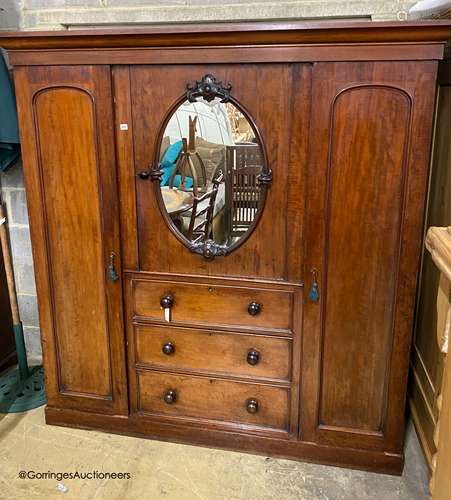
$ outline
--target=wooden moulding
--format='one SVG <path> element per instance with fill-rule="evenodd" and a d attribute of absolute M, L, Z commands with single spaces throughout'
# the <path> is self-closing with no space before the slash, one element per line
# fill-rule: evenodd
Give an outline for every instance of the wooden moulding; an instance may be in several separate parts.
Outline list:
<path fill-rule="evenodd" d="M 102 431 L 173 442 L 210 447 L 217 447 L 228 450 L 238 451 L 269 456 L 276 458 L 301 459 L 308 462 L 333 465 L 396 475 L 401 475 L 404 463 L 404 454 L 362 450 L 323 445 L 313 443 L 261 436 L 257 439 L 253 435 L 240 433 L 238 428 L 232 433 L 203 426 L 195 427 L 172 423 L 141 415 L 132 415 L 128 417 L 117 415 L 106 415 L 51 407 L 46 406 L 46 424 Z"/>
<path fill-rule="evenodd" d="M 303 22 L 225 23 L 169 25 L 130 29 L 111 29 L 39 32 L 0 32 L 0 46 L 8 50 L 12 65 L 81 64 L 185 64 L 197 62 L 247 63 L 268 61 L 283 62 L 357 60 L 421 60 L 442 59 L 444 47 L 451 34 L 451 21 L 439 21 L 372 23 L 357 22 L 351 23 L 309 23 Z"/>
<path fill-rule="evenodd" d="M 165 64 L 228 63 L 252 63 L 275 62 L 283 63 L 308 62 L 366 61 L 439 60 L 443 59 L 443 43 L 398 43 L 348 44 L 333 45 L 329 44 L 313 45 L 284 45 L 278 46 L 258 45 L 231 47 L 227 46 L 177 47 L 145 47 L 113 49 L 71 49 L 9 50 L 10 62 L 15 66 L 22 66 L 78 64 L 114 64 L 118 65 L 137 64 Z"/>
<path fill-rule="evenodd" d="M 322 22 L 317 23 L 297 22 L 227 23 L 163 25 L 141 28 L 82 30 L 66 31 L 54 31 L 4 32 L 0 34 L 1 45 L 7 49 L 20 50 L 69 48 L 73 49 L 88 48 L 109 48 L 171 46 L 227 45 L 280 44 L 306 43 L 310 44 L 327 43 L 414 42 L 445 42 L 451 35 L 451 20 L 444 21 L 352 23 L 338 23 Z"/>

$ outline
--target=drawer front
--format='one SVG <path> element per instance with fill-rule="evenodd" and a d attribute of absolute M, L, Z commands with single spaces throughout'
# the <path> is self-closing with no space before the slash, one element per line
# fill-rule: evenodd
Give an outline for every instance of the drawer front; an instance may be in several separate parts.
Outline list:
<path fill-rule="evenodd" d="M 283 330 L 291 330 L 292 322 L 292 312 L 293 292 L 274 289 L 252 288 L 219 285 L 163 281 L 133 280 L 133 286 L 135 316 L 161 321 L 164 321 L 164 312 L 160 304 L 161 300 L 164 296 L 171 295 L 173 299 L 173 304 L 171 308 L 171 321 L 177 323 L 254 327 Z M 254 303 L 259 305 L 252 310 L 257 314 L 252 315 L 249 311 L 249 306 Z"/>
<path fill-rule="evenodd" d="M 224 373 L 239 376 L 268 378 L 288 381 L 290 377 L 291 355 L 291 339 L 257 335 L 253 334 L 241 334 L 185 328 L 179 328 L 164 326 L 151 326 L 135 325 L 135 332 L 137 365 L 155 365 L 167 367 L 172 370 L 183 369 Z"/>
<path fill-rule="evenodd" d="M 236 382 L 199 377 L 170 374 L 149 371 L 138 373 L 139 399 L 139 409 L 144 412 L 152 414 L 176 417 L 185 417 L 268 427 L 284 430 L 288 430 L 289 420 L 289 389 L 285 388 L 260 385 L 252 383 Z M 249 412 L 256 409 L 255 413 Z"/>

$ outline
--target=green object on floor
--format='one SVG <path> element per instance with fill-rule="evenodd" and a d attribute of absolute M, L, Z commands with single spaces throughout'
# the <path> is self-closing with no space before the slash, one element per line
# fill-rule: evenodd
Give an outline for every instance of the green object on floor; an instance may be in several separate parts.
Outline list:
<path fill-rule="evenodd" d="M 18 368 L 13 369 L 6 372 L 0 376 L 0 413 L 14 413 L 23 412 L 46 404 L 47 400 L 44 385 L 44 371 L 42 366 L 32 366 L 29 370 L 27 379 L 22 379 Z"/>
<path fill-rule="evenodd" d="M 45 404 L 47 400 L 44 385 L 44 372 L 42 366 L 35 366 L 30 369 L 28 366 L 23 327 L 21 322 L 15 285 L 13 264 L 9 244 L 9 240 L 6 228 L 7 219 L 3 205 L 0 198 L 0 242 L 4 264 L 9 297 L 18 365 L 18 368 L 10 370 L 0 374 L 0 413 L 12 413 L 23 412 Z"/>
<path fill-rule="evenodd" d="M 34 366 L 30 368 L 28 367 L 22 323 L 14 324 L 14 330 L 18 367 L 5 372 L 0 377 L 0 413 L 14 413 L 26 411 L 40 406 L 46 404 L 47 400 L 44 385 L 44 371 L 42 366 Z"/>

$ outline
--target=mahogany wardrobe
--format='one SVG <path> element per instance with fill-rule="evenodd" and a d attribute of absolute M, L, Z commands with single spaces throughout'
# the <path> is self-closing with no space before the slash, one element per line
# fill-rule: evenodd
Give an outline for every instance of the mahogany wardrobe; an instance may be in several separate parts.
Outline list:
<path fill-rule="evenodd" d="M 451 28 L 448 21 L 392 23 L 260 23 L 159 26 L 135 29 L 0 33 L 0 45 L 8 50 L 14 73 L 35 266 L 48 402 L 45 419 L 49 423 L 392 473 L 402 472 L 407 374 L 428 181 L 438 69 Z"/>

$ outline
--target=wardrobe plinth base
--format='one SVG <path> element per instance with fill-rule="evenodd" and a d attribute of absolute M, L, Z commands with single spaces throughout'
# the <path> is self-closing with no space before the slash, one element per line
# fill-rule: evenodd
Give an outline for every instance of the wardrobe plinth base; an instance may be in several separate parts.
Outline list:
<path fill-rule="evenodd" d="M 258 440 L 253 435 L 223 430 L 194 427 L 187 425 L 157 421 L 147 416 L 107 415 L 68 409 L 63 409 L 47 406 L 45 410 L 46 423 L 52 425 L 99 431 L 163 441 L 221 449 L 314 463 L 395 475 L 402 475 L 404 463 L 404 454 L 399 454 L 328 446 L 291 439 L 285 439 L 259 436 Z"/>

